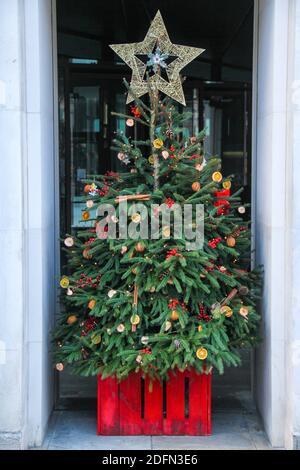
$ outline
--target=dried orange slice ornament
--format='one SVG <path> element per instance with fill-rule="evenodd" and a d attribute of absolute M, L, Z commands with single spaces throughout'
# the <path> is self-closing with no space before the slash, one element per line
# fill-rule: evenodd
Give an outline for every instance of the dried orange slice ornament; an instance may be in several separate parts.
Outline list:
<path fill-rule="evenodd" d="M 196 354 L 197 358 L 201 360 L 205 360 L 206 359 L 208 355 L 208 351 L 203 347 L 197 349 Z"/>
<path fill-rule="evenodd" d="M 213 173 L 212 176 L 212 180 L 215 182 L 221 182 L 223 177 L 221 173 L 222 172 L 217 171 Z"/>

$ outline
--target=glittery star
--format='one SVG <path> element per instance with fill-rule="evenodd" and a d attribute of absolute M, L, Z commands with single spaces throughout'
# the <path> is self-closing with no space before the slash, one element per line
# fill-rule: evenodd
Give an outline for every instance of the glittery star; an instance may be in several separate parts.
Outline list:
<path fill-rule="evenodd" d="M 127 104 L 147 93 L 149 88 L 155 88 L 182 104 L 186 105 L 180 75 L 180 71 L 189 63 L 199 55 L 204 52 L 204 49 L 174 44 L 170 41 L 169 36 L 160 12 L 158 11 L 150 26 L 148 31 L 143 41 L 135 43 L 109 45 L 119 57 L 132 69 L 132 74 L 129 92 L 127 98 Z M 155 67 L 154 73 L 146 82 L 145 77 L 147 66 L 137 55 L 145 55 L 150 56 L 157 47 L 163 56 L 175 56 L 176 58 L 170 63 L 164 67 L 168 78 L 168 81 L 161 76 L 160 71 L 160 67 Z"/>

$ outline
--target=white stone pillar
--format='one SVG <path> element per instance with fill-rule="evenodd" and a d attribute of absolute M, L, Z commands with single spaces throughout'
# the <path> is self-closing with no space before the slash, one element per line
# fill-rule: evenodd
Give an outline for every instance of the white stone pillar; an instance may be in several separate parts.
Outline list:
<path fill-rule="evenodd" d="M 41 444 L 52 406 L 52 388 L 51 379 L 53 374 L 49 361 L 49 329 L 54 315 L 55 297 L 55 252 L 57 236 L 55 232 L 55 177 L 53 73 L 52 24 L 52 4 L 50 0 L 1 0 L 0 5 L 0 194 L 1 201 L 0 238 L 1 254 L 0 277 L 0 446 L 23 447 Z"/>
<path fill-rule="evenodd" d="M 287 240 L 286 263 L 288 271 L 286 283 L 287 291 L 286 300 L 287 304 L 286 315 L 286 327 L 287 343 L 285 363 L 287 374 L 286 382 L 287 420 L 285 428 L 287 447 L 300 450 L 300 197 L 299 190 L 300 168 L 300 0 L 293 0 L 290 5 L 289 20 L 288 80 L 287 92 L 288 106 L 287 136 L 288 140 L 287 149 L 287 175 L 286 182 L 288 197 L 286 208 L 287 220 Z"/>
<path fill-rule="evenodd" d="M 257 20 L 255 38 L 256 42 L 254 76 L 254 109 L 255 113 L 254 132 L 253 189 L 256 261 L 264 265 L 264 290 L 262 304 L 263 321 L 262 328 L 263 343 L 256 353 L 256 370 L 255 391 L 258 407 L 271 442 L 274 447 L 292 447 L 293 436 L 295 432 L 295 421 L 299 422 L 299 403 L 294 400 L 299 392 L 299 366 L 295 367 L 291 351 L 300 335 L 298 306 L 300 290 L 299 249 L 299 220 L 300 210 L 299 197 L 297 193 L 295 168 L 299 170 L 300 132 L 299 110 L 294 108 L 291 114 L 292 89 L 295 78 L 300 71 L 299 48 L 299 29 L 300 25 L 299 0 L 257 0 L 256 5 Z M 298 384 L 296 377 L 298 371 Z"/>

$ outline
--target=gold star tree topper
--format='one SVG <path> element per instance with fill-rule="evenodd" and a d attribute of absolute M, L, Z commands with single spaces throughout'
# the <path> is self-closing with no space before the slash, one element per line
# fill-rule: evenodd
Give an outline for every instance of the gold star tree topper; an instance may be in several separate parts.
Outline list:
<path fill-rule="evenodd" d="M 169 96 L 183 105 L 186 105 L 180 76 L 180 72 L 184 67 L 198 56 L 203 53 L 205 49 L 173 44 L 170 39 L 160 12 L 159 10 L 155 16 L 143 41 L 141 42 L 125 44 L 114 44 L 110 46 L 114 51 L 132 70 L 132 74 L 129 92 L 127 98 L 127 104 L 149 92 L 149 88 L 158 90 Z M 150 64 L 154 74 L 148 79 L 149 83 L 145 79 L 147 69 Z M 137 55 L 142 55 L 147 56 L 149 60 L 146 65 Z M 162 67 L 166 70 L 167 79 L 163 78 L 161 74 Z M 165 60 L 168 58 L 173 59 L 168 65 Z"/>

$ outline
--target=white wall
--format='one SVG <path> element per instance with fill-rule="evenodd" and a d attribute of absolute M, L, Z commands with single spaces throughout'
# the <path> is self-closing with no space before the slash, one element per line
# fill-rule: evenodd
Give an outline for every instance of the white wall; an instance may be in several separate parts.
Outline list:
<path fill-rule="evenodd" d="M 52 13 L 50 0 L 1 0 L 0 5 L 0 177 L 0 194 L 1 205 L 0 228 L 1 263 L 0 304 L 0 345 L 6 349 L 6 359 L 0 367 L 0 431 L 2 439 L 13 446 L 27 446 L 41 443 L 52 405 L 53 374 L 49 360 L 49 331 L 54 312 L 55 290 L 55 246 L 56 242 L 55 227 L 55 168 L 53 126 L 54 116 L 52 48 Z"/>
<path fill-rule="evenodd" d="M 299 41 L 300 16 L 299 12 L 300 0 L 258 0 L 255 5 L 258 10 L 255 88 L 256 94 L 256 130 L 254 146 L 256 153 L 253 170 L 253 194 L 255 209 L 255 225 L 256 261 L 265 265 L 264 292 L 262 303 L 263 321 L 262 330 L 263 342 L 256 355 L 256 373 L 255 390 L 258 407 L 262 416 L 268 435 L 273 446 L 291 448 L 294 434 L 299 423 L 299 400 L 296 404 L 296 395 L 299 391 L 299 369 L 292 357 L 292 350 L 296 339 L 300 337 L 300 324 L 297 310 L 300 292 L 299 249 L 299 222 L 300 210 L 299 197 L 297 193 L 295 168 L 299 171 L 300 129 L 299 110 L 292 105 L 292 85 L 296 76 L 300 72 Z"/>

